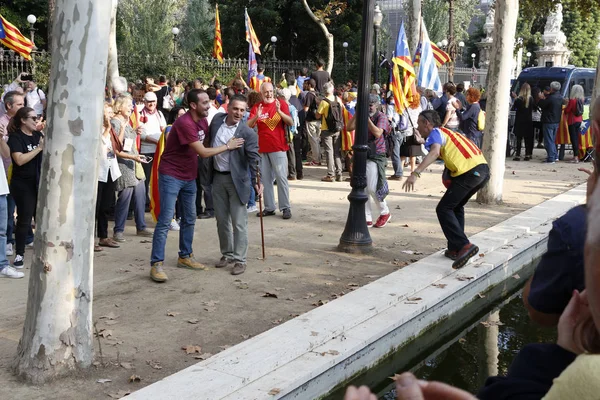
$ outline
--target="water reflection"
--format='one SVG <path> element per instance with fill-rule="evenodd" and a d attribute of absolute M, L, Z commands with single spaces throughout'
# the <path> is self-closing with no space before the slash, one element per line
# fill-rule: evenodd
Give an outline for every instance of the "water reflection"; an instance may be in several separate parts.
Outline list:
<path fill-rule="evenodd" d="M 487 377 L 491 375 L 505 375 L 512 361 L 518 352 L 527 343 L 553 343 L 556 339 L 556 328 L 545 328 L 538 326 L 530 321 L 519 295 L 501 308 L 491 313 L 486 320 L 473 326 L 469 332 L 433 359 L 429 360 L 414 372 L 418 378 L 429 380 L 441 381 L 476 394 L 483 385 Z M 389 400 L 395 399 L 394 391 L 384 394 L 380 399 Z"/>

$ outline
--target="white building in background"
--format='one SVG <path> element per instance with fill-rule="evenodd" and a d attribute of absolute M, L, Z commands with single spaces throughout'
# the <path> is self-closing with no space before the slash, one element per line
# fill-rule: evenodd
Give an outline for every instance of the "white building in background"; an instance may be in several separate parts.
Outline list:
<path fill-rule="evenodd" d="M 384 16 L 383 24 L 388 31 L 389 29 L 389 42 L 387 48 L 381 50 L 386 52 L 386 57 L 390 57 L 395 47 L 395 44 L 400 26 L 403 20 L 405 21 L 405 15 L 404 4 L 405 4 L 412 0 L 379 0 L 378 3 L 379 4 Z M 480 4 L 481 16 L 474 18 L 469 27 L 468 32 L 471 33 L 476 29 L 477 24 L 484 20 L 486 15 L 494 0 L 480 0 Z"/>

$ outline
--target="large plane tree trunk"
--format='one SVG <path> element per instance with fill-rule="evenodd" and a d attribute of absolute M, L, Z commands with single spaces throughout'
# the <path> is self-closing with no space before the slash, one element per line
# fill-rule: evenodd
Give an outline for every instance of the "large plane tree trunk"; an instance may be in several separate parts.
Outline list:
<path fill-rule="evenodd" d="M 314 14 L 310 8 L 306 0 L 302 0 L 305 9 L 313 21 L 318 24 L 321 29 L 322 30 L 327 41 L 328 51 L 328 59 L 326 69 L 331 76 L 334 60 L 334 36 L 329 32 L 327 27 L 325 23 Z"/>
<path fill-rule="evenodd" d="M 493 38 L 488 76 L 489 85 L 486 89 L 488 96 L 486 112 L 486 126 L 484 131 L 483 152 L 490 168 L 490 179 L 486 186 L 478 192 L 477 201 L 486 204 L 502 203 L 503 185 L 505 166 L 509 110 L 508 103 L 516 27 L 519 5 L 518 0 L 497 0 L 495 4 L 495 16 Z"/>
<path fill-rule="evenodd" d="M 97 158 L 103 114 L 103 104 L 110 19 L 110 3 L 105 0 L 57 0 L 53 27 L 51 48 L 52 62 L 48 100 L 48 132 L 46 137 L 38 201 L 34 252 L 31 268 L 26 316 L 22 336 L 13 366 L 16 374 L 27 381 L 38 384 L 69 373 L 74 369 L 90 367 L 93 360 L 92 306 L 93 292 L 93 237 L 97 183 Z"/>
<path fill-rule="evenodd" d="M 118 5 L 118 0 L 105 0 L 112 3 L 111 8 L 110 30 L 109 37 L 108 59 L 107 78 L 108 93 L 112 93 L 112 89 L 115 79 L 119 77 L 118 56 L 118 52 L 116 38 L 116 27 L 117 23 L 116 20 Z"/>

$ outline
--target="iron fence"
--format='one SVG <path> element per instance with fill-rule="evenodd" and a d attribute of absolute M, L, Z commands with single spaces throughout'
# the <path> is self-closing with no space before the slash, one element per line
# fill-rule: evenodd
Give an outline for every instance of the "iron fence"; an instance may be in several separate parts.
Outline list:
<path fill-rule="evenodd" d="M 453 81 L 456 83 L 465 82 L 470 82 L 470 85 L 480 86 L 485 87 L 486 85 L 487 69 L 468 68 L 458 67 L 454 67 L 454 77 Z M 447 66 L 445 65 L 439 68 L 439 72 L 440 80 L 442 84 L 448 81 L 448 73 Z"/>
<path fill-rule="evenodd" d="M 130 81 L 134 82 L 148 76 L 155 77 L 162 74 L 175 79 L 192 79 L 201 77 L 207 80 L 214 76 L 226 84 L 230 82 L 241 69 L 243 77 L 247 76 L 248 61 L 244 59 L 224 59 L 223 64 L 210 57 L 183 55 L 158 56 L 142 54 L 123 54 L 119 56 L 119 73 Z M 50 53 L 42 52 L 33 52 L 31 61 L 25 59 L 11 50 L 1 50 L 0 51 L 0 85 L 6 85 L 10 83 L 22 72 L 34 73 L 36 80 L 41 87 L 47 86 L 50 69 Z M 315 63 L 311 61 L 265 60 L 261 63 L 265 66 L 265 74 L 279 82 L 283 74 L 289 69 L 300 70 L 304 67 L 311 69 Z M 333 68 L 332 77 L 337 82 L 343 82 L 350 78 L 356 80 L 358 73 L 358 65 L 354 63 L 336 63 Z"/>

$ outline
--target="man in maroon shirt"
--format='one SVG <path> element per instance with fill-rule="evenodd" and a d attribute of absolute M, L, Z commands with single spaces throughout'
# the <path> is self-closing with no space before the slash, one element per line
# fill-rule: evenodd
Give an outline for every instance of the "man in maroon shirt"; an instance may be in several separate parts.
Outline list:
<path fill-rule="evenodd" d="M 195 181 L 197 176 L 198 166 L 198 154 L 202 157 L 209 157 L 238 148 L 244 143 L 243 139 L 232 138 L 224 145 L 212 148 L 206 148 L 203 144 L 208 127 L 206 118 L 210 107 L 210 100 L 205 91 L 194 89 L 187 94 L 187 101 L 190 108 L 188 112 L 176 120 L 168 136 L 164 152 L 161 156 L 159 170 L 159 183 L 160 211 L 156 227 L 154 231 L 151 258 L 151 279 L 157 282 L 165 282 L 168 278 L 163 269 L 165 246 L 170 223 L 175 209 L 175 203 L 179 196 L 182 206 L 179 255 L 177 266 L 194 270 L 205 270 L 205 266 L 194 259 L 192 247 L 196 219 L 195 204 L 197 190 Z"/>

